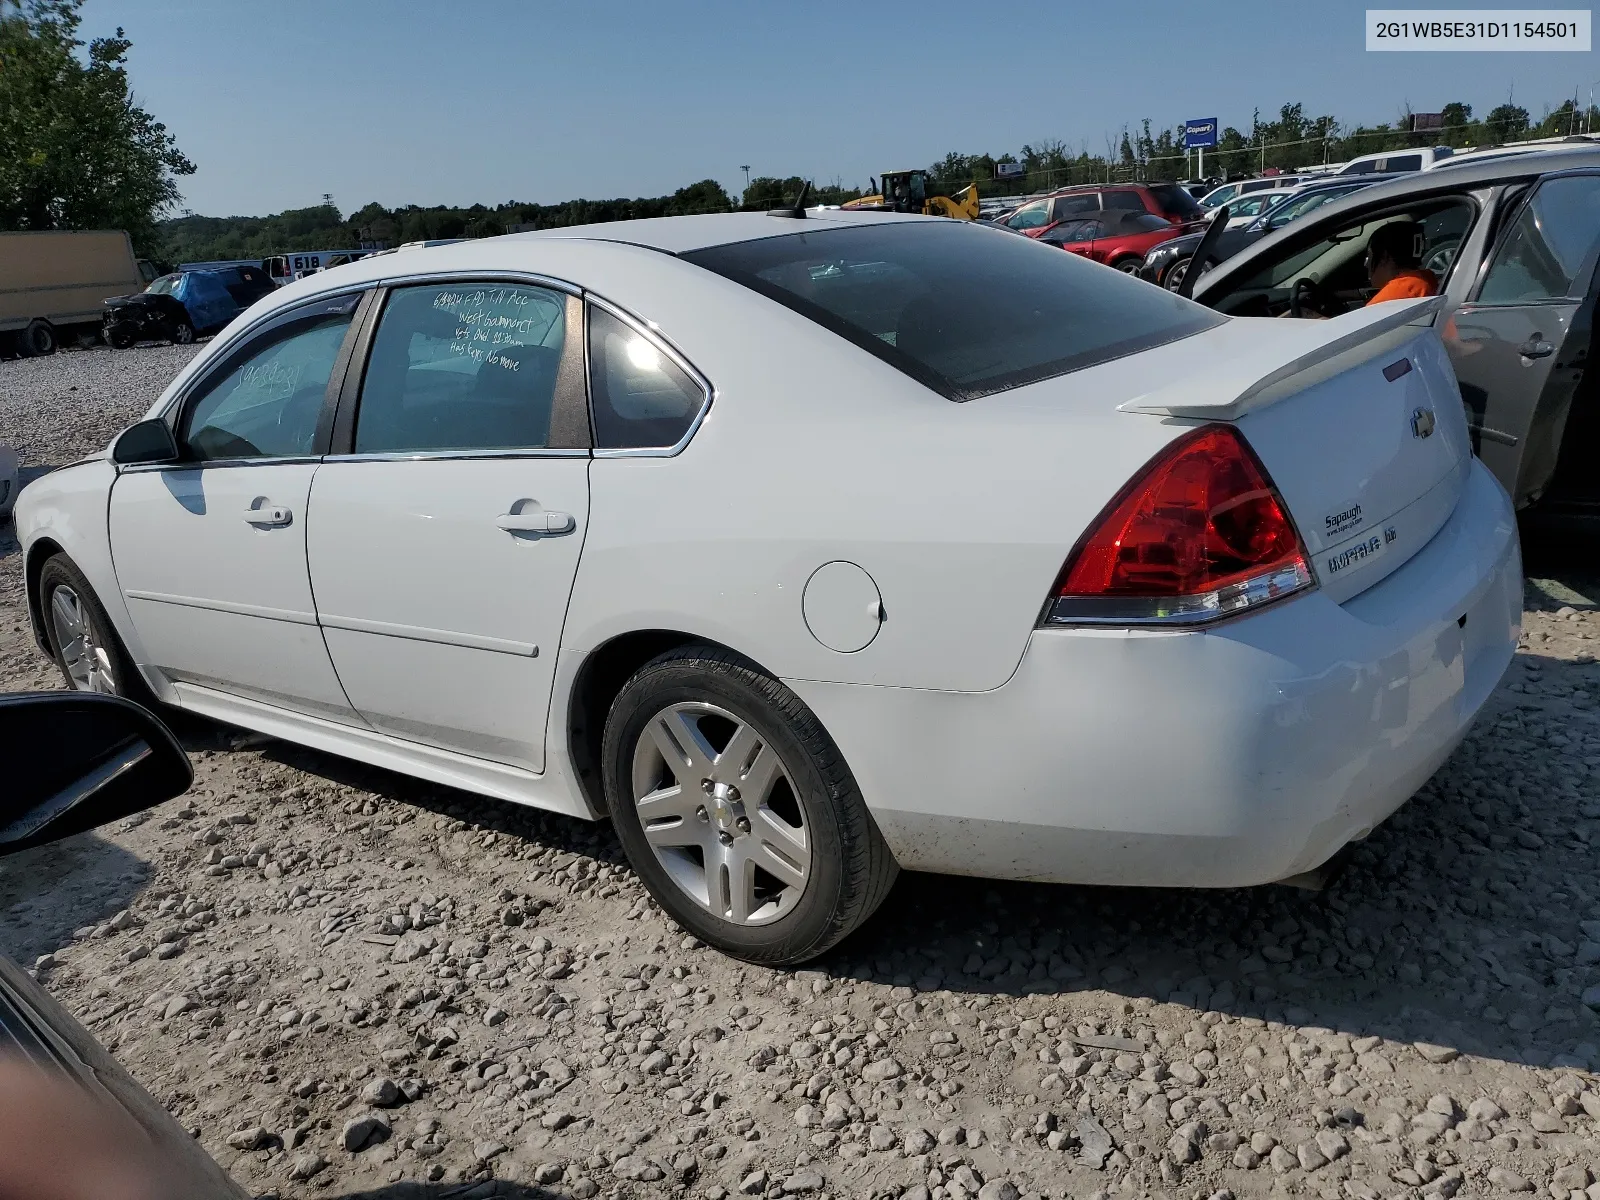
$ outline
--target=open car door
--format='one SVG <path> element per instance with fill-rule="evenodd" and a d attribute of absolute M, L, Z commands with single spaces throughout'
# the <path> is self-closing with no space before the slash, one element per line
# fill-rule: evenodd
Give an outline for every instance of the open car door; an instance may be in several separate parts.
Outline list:
<path fill-rule="evenodd" d="M 1573 408 L 1592 349 L 1597 286 L 1596 261 L 1600 253 L 1600 170 L 1543 176 L 1519 201 L 1519 207 L 1500 223 L 1501 233 L 1474 288 L 1441 331 L 1455 367 L 1478 454 L 1510 490 L 1519 508 L 1570 482 L 1583 491 L 1584 479 L 1555 480 L 1562 444 L 1573 415 Z"/>

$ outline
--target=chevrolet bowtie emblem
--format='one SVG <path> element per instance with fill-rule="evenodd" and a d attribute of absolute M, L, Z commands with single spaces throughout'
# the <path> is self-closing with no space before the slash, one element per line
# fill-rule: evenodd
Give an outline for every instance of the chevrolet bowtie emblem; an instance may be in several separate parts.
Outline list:
<path fill-rule="evenodd" d="M 1436 420 L 1432 409 L 1418 408 L 1413 413 L 1411 419 L 1412 432 L 1415 437 L 1424 439 L 1430 436 L 1434 432 Z"/>

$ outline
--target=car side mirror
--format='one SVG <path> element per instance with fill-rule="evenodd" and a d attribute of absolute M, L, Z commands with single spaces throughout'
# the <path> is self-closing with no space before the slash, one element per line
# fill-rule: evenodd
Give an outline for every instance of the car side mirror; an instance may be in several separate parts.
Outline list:
<path fill-rule="evenodd" d="M 119 465 L 128 465 L 176 461 L 180 455 L 177 442 L 169 425 L 159 417 L 135 423 L 120 434 L 113 445 L 112 460 Z"/>
<path fill-rule="evenodd" d="M 6 763 L 7 787 L 0 799 L 0 855 L 9 854 L 85 831 L 145 809 L 185 792 L 193 781 L 191 764 L 169 730 L 158 718 L 132 702 L 107 694 L 64 692 L 0 694 L 0 762 Z"/>

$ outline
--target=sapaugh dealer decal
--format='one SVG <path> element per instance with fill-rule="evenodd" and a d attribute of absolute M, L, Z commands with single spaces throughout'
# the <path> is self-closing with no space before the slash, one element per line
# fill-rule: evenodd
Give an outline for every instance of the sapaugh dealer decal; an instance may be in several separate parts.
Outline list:
<path fill-rule="evenodd" d="M 1324 517 L 1324 537 L 1326 542 L 1331 543 L 1361 528 L 1366 522 L 1360 502 L 1353 501 L 1340 506 Z"/>

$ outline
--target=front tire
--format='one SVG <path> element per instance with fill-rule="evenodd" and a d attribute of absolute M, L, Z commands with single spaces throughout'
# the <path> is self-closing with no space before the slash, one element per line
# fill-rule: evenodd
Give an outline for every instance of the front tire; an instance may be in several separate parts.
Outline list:
<path fill-rule="evenodd" d="M 126 349 L 132 346 L 135 340 L 133 333 L 126 327 L 118 326 L 107 332 L 106 341 L 111 348 L 118 350 Z"/>
<path fill-rule="evenodd" d="M 1169 291 L 1177 292 L 1181 286 L 1190 266 L 1191 259 L 1182 257 L 1170 265 L 1162 281 L 1162 285 Z"/>
<path fill-rule="evenodd" d="M 48 559 L 41 570 L 38 596 L 51 650 L 69 689 L 118 695 L 151 708 L 156 703 L 135 667 L 91 586 L 65 554 L 57 554 Z"/>
<path fill-rule="evenodd" d="M 1142 268 L 1143 260 L 1135 256 L 1128 256 L 1111 264 L 1114 268 L 1124 273 L 1137 277 Z"/>
<path fill-rule="evenodd" d="M 811 711 L 792 691 L 729 650 L 705 644 L 677 648 L 649 662 L 631 677 L 613 702 L 604 732 L 602 760 L 606 797 L 623 847 L 651 895 L 677 922 L 703 941 L 735 957 L 769 966 L 793 965 L 823 954 L 866 920 L 887 895 L 898 870 L 839 751 Z"/>
<path fill-rule="evenodd" d="M 172 342 L 176 345 L 190 345 L 196 340 L 196 332 L 192 324 L 188 320 L 180 319 L 173 325 L 172 336 Z"/>

